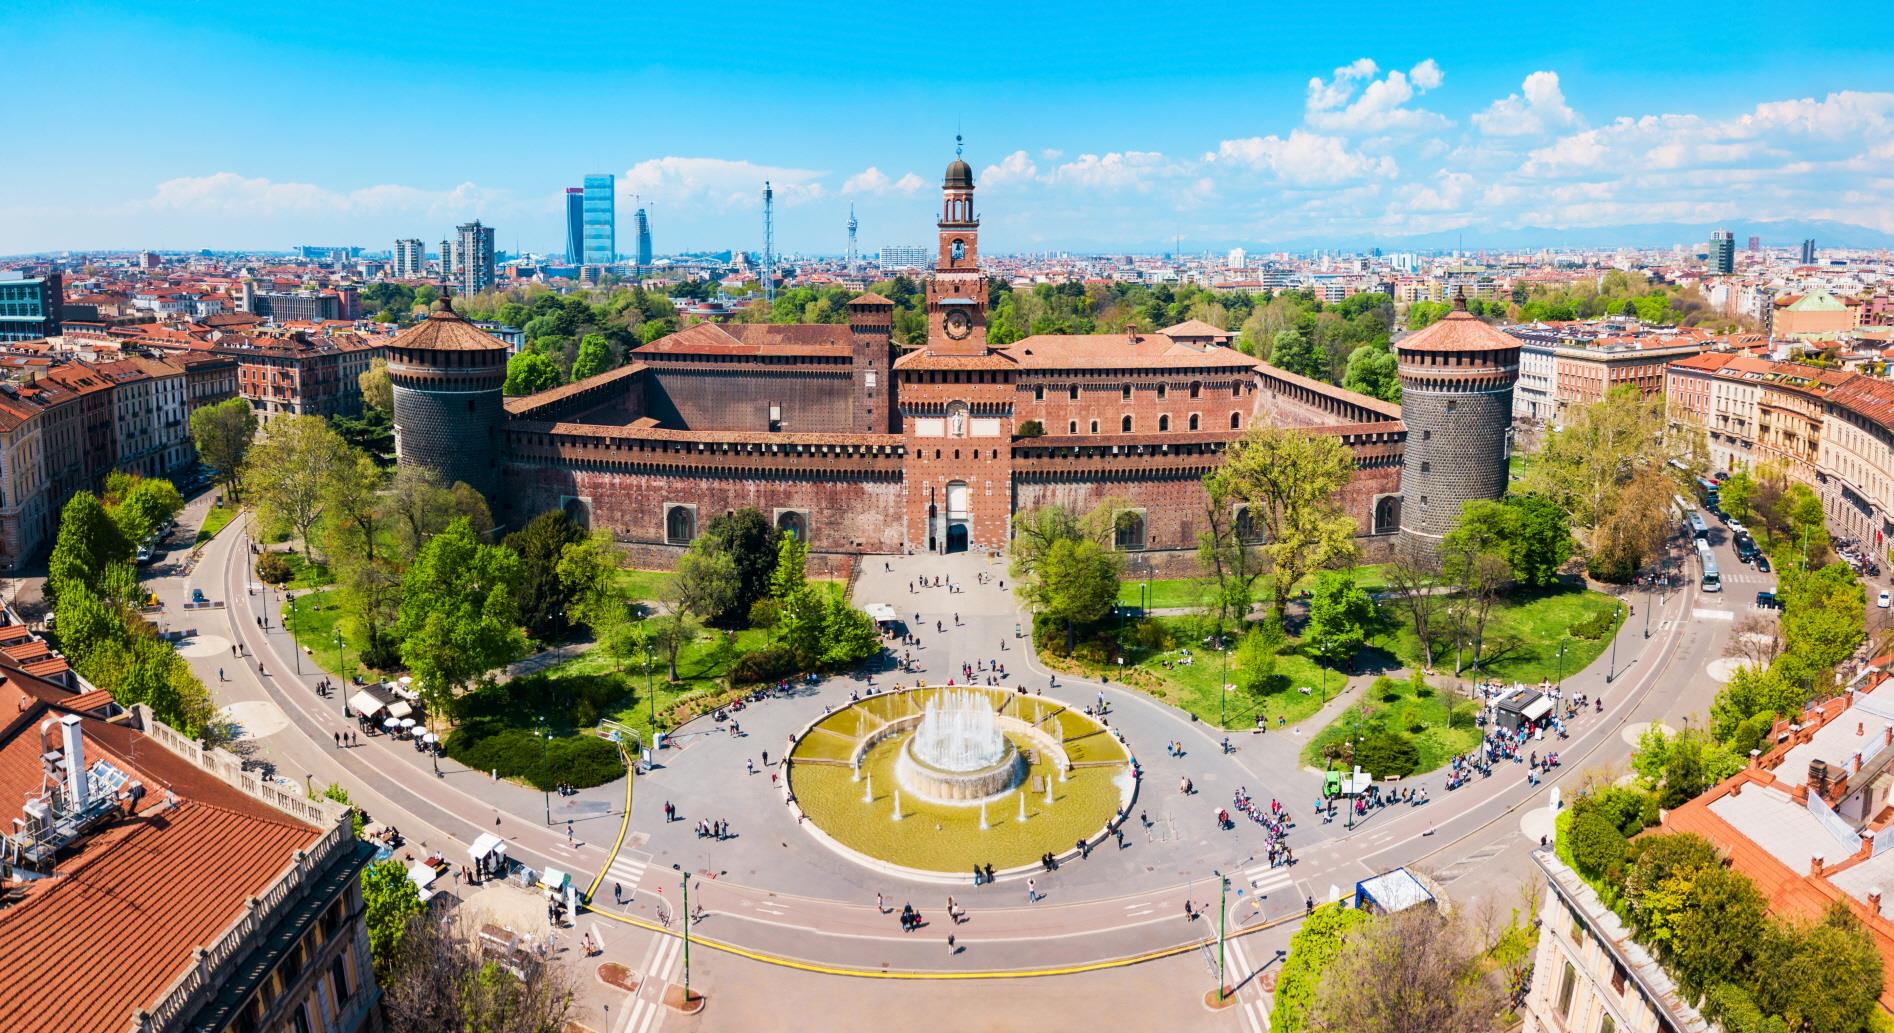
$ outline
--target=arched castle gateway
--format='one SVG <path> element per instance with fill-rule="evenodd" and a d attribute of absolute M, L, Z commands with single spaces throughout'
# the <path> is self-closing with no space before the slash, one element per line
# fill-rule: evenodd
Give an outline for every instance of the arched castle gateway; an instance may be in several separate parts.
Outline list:
<path fill-rule="evenodd" d="M 855 554 L 1000 549 L 1017 510 L 1054 502 L 1084 511 L 1107 497 L 1128 498 L 1137 511 L 1116 540 L 1134 574 L 1193 573 L 1198 534 L 1207 526 L 1201 478 L 1255 419 L 1341 436 L 1357 455 L 1358 473 L 1341 501 L 1367 536 L 1388 539 L 1398 530 L 1401 467 L 1405 434 L 1400 407 L 1269 367 L 1221 343 L 1226 337 L 1194 323 L 1159 332 L 1035 336 L 997 347 L 986 340 L 987 283 L 980 270 L 972 169 L 956 157 L 943 178 L 936 267 L 926 285 L 927 344 L 904 352 L 891 341 L 893 304 L 870 292 L 851 301 L 845 325 L 698 324 L 638 348 L 622 368 L 535 395 L 505 400 L 498 450 L 502 487 L 494 501 L 497 516 L 515 525 L 550 507 L 578 513 L 628 546 L 637 562 L 665 565 L 715 516 L 750 506 L 808 541 L 818 566 Z M 1044 429 L 1040 436 L 1019 436 L 1028 420 Z"/>

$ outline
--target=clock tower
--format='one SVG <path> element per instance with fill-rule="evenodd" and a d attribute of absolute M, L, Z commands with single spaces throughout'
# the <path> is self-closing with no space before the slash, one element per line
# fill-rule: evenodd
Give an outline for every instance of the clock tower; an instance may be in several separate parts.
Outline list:
<path fill-rule="evenodd" d="M 970 166 L 959 155 L 958 145 L 955 159 L 948 165 L 943 182 L 943 209 L 938 225 L 938 256 L 934 276 L 927 282 L 926 295 L 929 330 L 927 352 L 941 355 L 985 355 L 987 348 L 986 327 L 987 283 L 978 267 L 977 238 L 979 221 L 973 210 L 974 185 Z"/>

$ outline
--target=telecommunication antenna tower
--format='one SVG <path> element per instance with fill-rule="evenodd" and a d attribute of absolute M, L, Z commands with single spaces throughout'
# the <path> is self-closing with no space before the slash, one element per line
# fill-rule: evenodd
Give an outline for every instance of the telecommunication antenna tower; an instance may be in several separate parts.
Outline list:
<path fill-rule="evenodd" d="M 847 270 L 852 273 L 858 268 L 857 234 L 858 222 L 851 203 L 847 229 L 848 233 L 846 263 Z"/>
<path fill-rule="evenodd" d="M 764 240 L 761 270 L 766 301 L 773 303 L 775 292 L 776 259 L 773 240 L 773 189 L 767 180 L 763 194 L 764 206 Z"/>

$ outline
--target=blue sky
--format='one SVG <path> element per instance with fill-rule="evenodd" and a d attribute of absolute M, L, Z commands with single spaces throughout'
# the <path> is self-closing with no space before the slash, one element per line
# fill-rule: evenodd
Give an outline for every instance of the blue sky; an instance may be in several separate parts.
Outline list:
<path fill-rule="evenodd" d="M 1883 4 L 1726 4 L 1696 10 L 1639 5 L 1170 5 L 1100 3 L 869 5 L 636 4 L 274 5 L 210 3 L 6 5 L 0 11 L 8 160 L 0 164 L 0 254 L 55 248 L 385 246 L 402 235 L 434 241 L 473 216 L 497 226 L 502 248 L 561 249 L 563 189 L 593 170 L 619 174 L 622 251 L 634 192 L 651 208 L 658 251 L 759 246 L 761 180 L 776 182 L 781 250 L 839 253 L 849 204 L 857 206 L 864 247 L 927 240 L 957 127 L 976 171 L 988 251 L 1206 248 L 1456 230 L 1472 244 L 1497 228 L 1827 218 L 1894 232 L 1894 53 Z"/>

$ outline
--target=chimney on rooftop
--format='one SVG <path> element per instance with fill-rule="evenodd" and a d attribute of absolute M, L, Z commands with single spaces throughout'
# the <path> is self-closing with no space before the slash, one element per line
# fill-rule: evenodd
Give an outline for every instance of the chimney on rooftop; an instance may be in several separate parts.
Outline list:
<path fill-rule="evenodd" d="M 1127 338 L 1127 343 L 1134 345 L 1138 343 L 1139 338 L 1135 323 L 1128 322 L 1124 325 Z"/>
<path fill-rule="evenodd" d="M 1809 874 L 1812 876 L 1822 876 L 1825 864 L 1825 858 L 1820 855 L 1813 855 L 1810 859 Z"/>
<path fill-rule="evenodd" d="M 63 745 L 70 808 L 76 812 L 84 809 L 88 801 L 89 781 L 85 763 L 83 741 L 81 733 L 82 719 L 77 715 L 68 714 L 61 719 Z"/>
<path fill-rule="evenodd" d="M 1881 887 L 1877 885 L 1870 888 L 1867 894 L 1867 903 L 1869 908 L 1878 914 L 1880 912 L 1883 894 Z"/>

